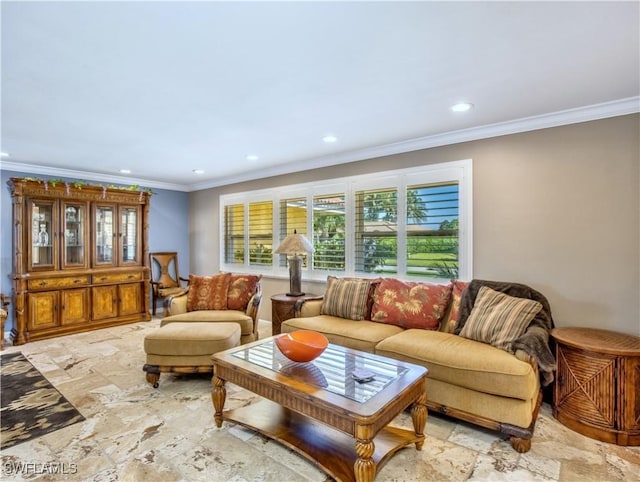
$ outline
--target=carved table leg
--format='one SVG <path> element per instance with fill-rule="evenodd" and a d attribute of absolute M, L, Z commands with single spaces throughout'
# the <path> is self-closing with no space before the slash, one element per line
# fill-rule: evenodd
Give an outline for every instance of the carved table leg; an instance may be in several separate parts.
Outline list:
<path fill-rule="evenodd" d="M 417 450 L 421 450 L 423 446 L 425 437 L 424 434 L 424 430 L 428 416 L 428 412 L 426 404 L 427 400 L 426 392 L 424 390 L 418 399 L 417 399 L 412 408 L 411 413 L 415 433 L 421 439 L 415 443 Z"/>
<path fill-rule="evenodd" d="M 212 378 L 213 387 L 211 396 L 215 410 L 214 418 L 216 426 L 219 428 L 222 426 L 223 418 L 222 414 L 226 396 L 225 380 L 222 379 L 216 376 Z"/>
<path fill-rule="evenodd" d="M 375 446 L 373 440 L 369 439 L 369 440 L 356 439 L 355 448 L 358 457 L 354 465 L 354 471 L 356 482 L 373 482 L 376 472 L 375 462 L 372 458 L 375 451 Z"/>

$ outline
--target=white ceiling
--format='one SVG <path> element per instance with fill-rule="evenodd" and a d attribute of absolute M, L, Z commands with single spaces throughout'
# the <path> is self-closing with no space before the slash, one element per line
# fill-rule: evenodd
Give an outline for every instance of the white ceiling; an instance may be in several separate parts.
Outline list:
<path fill-rule="evenodd" d="M 11 155 L 2 159 L 3 169 L 145 185 L 186 191 L 446 143 L 640 111 L 640 2 L 395 2 L 2 2 L 2 151 Z M 449 107 L 460 100 L 474 103 L 475 108 L 464 114 L 450 112 Z M 320 139 L 328 133 L 339 137 L 336 143 L 326 144 Z M 259 155 L 258 161 L 245 160 L 247 154 Z M 128 175 L 119 174 L 121 167 L 133 171 Z M 193 169 L 206 170 L 197 177 Z"/>

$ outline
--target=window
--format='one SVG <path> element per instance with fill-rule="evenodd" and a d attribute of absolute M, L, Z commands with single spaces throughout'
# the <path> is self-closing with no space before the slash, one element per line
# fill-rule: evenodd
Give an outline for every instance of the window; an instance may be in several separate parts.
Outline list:
<path fill-rule="evenodd" d="M 363 276 L 393 276 L 440 280 L 454 278 L 471 279 L 471 173 L 471 160 L 466 160 L 285 187 L 270 190 L 221 196 L 221 238 L 223 249 L 221 269 L 255 271 L 264 275 L 287 276 L 286 255 L 273 257 L 273 251 L 287 235 L 296 232 L 305 235 L 314 245 L 315 253 L 304 257 L 306 279 L 324 280 L 328 274 Z"/>

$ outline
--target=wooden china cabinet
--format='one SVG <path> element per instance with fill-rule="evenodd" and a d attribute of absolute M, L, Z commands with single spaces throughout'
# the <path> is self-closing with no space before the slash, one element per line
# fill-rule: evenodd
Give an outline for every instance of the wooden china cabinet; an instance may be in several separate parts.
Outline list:
<path fill-rule="evenodd" d="M 149 310 L 148 223 L 150 194 L 146 192 L 69 183 L 12 178 L 9 182 L 12 190 L 14 269 L 12 275 L 15 299 L 14 344 L 22 344 L 29 341 L 150 319 Z"/>

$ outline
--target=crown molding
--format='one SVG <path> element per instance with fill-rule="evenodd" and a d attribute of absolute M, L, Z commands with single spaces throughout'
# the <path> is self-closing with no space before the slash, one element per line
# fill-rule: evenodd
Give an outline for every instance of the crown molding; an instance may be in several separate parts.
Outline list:
<path fill-rule="evenodd" d="M 263 178 L 336 165 L 437 147 L 471 141 L 584 122 L 636 113 L 640 112 L 640 95 L 619 100 L 508 121 L 421 137 L 378 146 L 338 153 L 334 155 L 293 162 L 261 170 L 259 177 Z M 189 190 L 194 191 L 258 179 L 256 173 L 252 172 L 236 176 L 190 185 Z"/>
<path fill-rule="evenodd" d="M 0 161 L 0 169 L 70 178 L 129 185 L 134 184 L 151 188 L 190 192 L 291 173 L 409 152 L 465 142 L 590 121 L 640 112 L 640 95 L 608 102 L 513 120 L 426 136 L 393 143 L 338 153 L 334 155 L 295 161 L 270 168 L 255 170 L 239 175 L 188 185 L 167 183 L 149 180 L 105 175 L 96 173 L 63 169 L 13 162 L 5 160 Z"/>
<path fill-rule="evenodd" d="M 87 171 L 82 171 L 59 168 L 1 160 L 0 163 L 0 170 L 10 170 L 19 172 L 71 179 L 76 179 L 86 181 L 96 181 L 100 183 L 123 185 L 137 185 L 146 188 L 150 188 L 163 189 L 177 191 L 190 191 L 189 187 L 181 184 L 176 184 L 153 181 L 143 179 L 108 175 Z"/>

